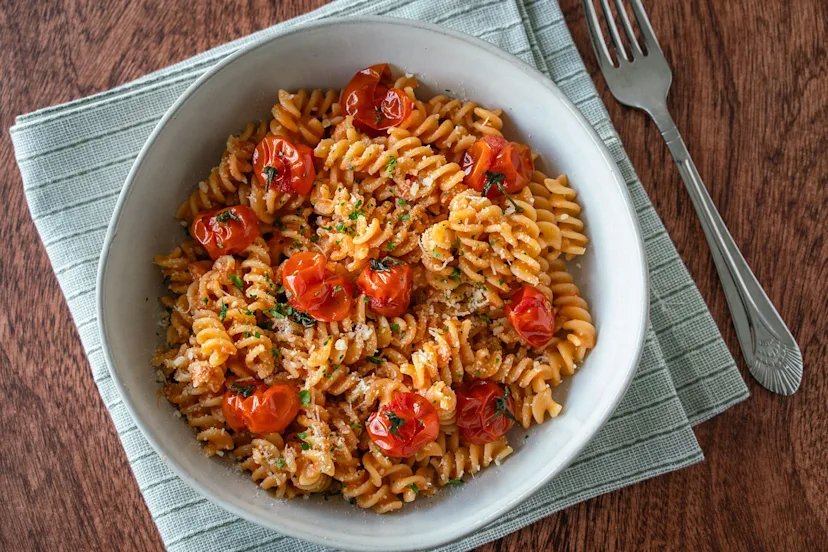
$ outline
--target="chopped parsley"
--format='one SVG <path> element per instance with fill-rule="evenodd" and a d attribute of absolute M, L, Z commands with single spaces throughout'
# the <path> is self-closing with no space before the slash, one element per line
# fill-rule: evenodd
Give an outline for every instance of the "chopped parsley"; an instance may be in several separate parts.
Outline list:
<path fill-rule="evenodd" d="M 397 160 L 394 156 L 390 156 L 386 164 L 386 169 L 388 176 L 392 176 L 394 173 L 397 167 Z"/>
<path fill-rule="evenodd" d="M 279 174 L 279 172 L 277 168 L 270 166 L 264 166 L 264 172 L 266 180 L 265 191 L 268 191 L 269 187 L 275 179 Z"/>
<path fill-rule="evenodd" d="M 236 383 L 230 385 L 231 391 L 235 394 L 246 398 L 250 396 L 254 393 L 255 389 L 254 385 L 243 386 Z"/>
<path fill-rule="evenodd" d="M 225 320 L 228 308 L 228 305 L 223 303 L 221 306 L 221 309 L 219 314 L 219 318 L 221 322 L 224 322 Z"/>
<path fill-rule="evenodd" d="M 310 400 L 310 394 L 308 390 L 307 389 L 303 389 L 298 392 L 298 394 L 300 401 L 301 406 L 306 406 L 309 404 Z"/>
<path fill-rule="evenodd" d="M 238 276 L 234 274 L 229 274 L 229 277 L 232 282 L 236 288 L 243 292 L 244 289 L 244 285 L 242 279 Z"/>
<path fill-rule="evenodd" d="M 203 300 L 203 302 L 206 306 L 209 302 L 209 300 L 206 296 Z"/>
<path fill-rule="evenodd" d="M 311 236 L 310 239 L 311 242 L 316 242 L 320 239 L 318 235 L 315 234 Z"/>
<path fill-rule="evenodd" d="M 398 218 L 403 221 L 408 220 L 410 217 L 410 215 L 406 213 L 404 214 L 400 214 Z"/>
<path fill-rule="evenodd" d="M 416 495 L 419 493 L 419 489 L 417 485 L 414 483 L 411 484 L 407 486 L 414 492 L 415 496 Z"/>
<path fill-rule="evenodd" d="M 277 469 L 281 469 L 285 467 L 286 463 L 286 462 L 283 458 L 279 458 L 278 460 L 277 458 L 276 465 Z"/>
<path fill-rule="evenodd" d="M 372 271 L 379 272 L 390 271 L 392 266 L 398 265 L 402 265 L 402 262 L 395 258 L 386 256 L 382 259 L 371 259 L 370 263 L 370 267 Z"/>
<path fill-rule="evenodd" d="M 508 400 L 510 393 L 508 386 L 504 386 L 504 394 L 500 397 L 495 400 L 495 406 L 496 412 L 492 419 L 495 419 L 505 414 L 511 420 L 516 422 L 518 421 L 508 407 Z"/>
<path fill-rule="evenodd" d="M 355 210 L 349 215 L 349 219 L 354 221 L 358 220 L 362 216 L 364 216 L 364 211 L 359 208 L 363 205 L 363 200 L 358 200 L 355 206 Z"/>
<path fill-rule="evenodd" d="M 391 434 L 399 437 L 398 429 L 402 427 L 405 423 L 404 419 L 397 416 L 395 412 L 391 410 L 384 410 L 383 412 L 386 416 L 391 424 L 389 431 Z"/>
<path fill-rule="evenodd" d="M 399 324 L 395 323 L 391 323 L 393 324 L 390 324 L 390 328 L 393 333 L 398 333 L 400 332 L 400 328 Z"/>
<path fill-rule="evenodd" d="M 291 306 L 283 303 L 278 303 L 271 309 L 263 311 L 264 314 L 272 316 L 279 319 L 284 319 L 289 317 L 294 321 L 306 327 L 311 327 L 315 325 L 316 321 L 311 316 L 304 312 L 297 310 Z"/>
<path fill-rule="evenodd" d="M 488 193 L 493 185 L 503 194 L 504 194 L 513 205 L 518 213 L 522 213 L 523 209 L 518 205 L 506 190 L 503 185 L 503 181 L 505 177 L 504 173 L 486 171 L 484 174 L 486 178 L 486 182 L 483 188 L 481 195 L 485 197 Z"/>
<path fill-rule="evenodd" d="M 396 247 L 396 246 L 397 245 L 392 242 L 388 242 L 386 245 L 386 249 L 389 251 L 393 251 Z"/>
<path fill-rule="evenodd" d="M 241 219 L 232 212 L 232 210 L 228 209 L 221 212 L 216 215 L 216 221 L 221 224 L 226 224 L 229 220 L 233 220 L 237 222 L 241 222 Z"/>
<path fill-rule="evenodd" d="M 398 201 L 398 205 L 403 207 L 407 205 L 407 203 L 404 199 L 400 198 Z"/>
<path fill-rule="evenodd" d="M 304 451 L 309 450 L 310 446 L 307 442 L 302 442 L 301 445 L 301 449 Z"/>
<path fill-rule="evenodd" d="M 461 479 L 453 479 L 446 482 L 446 485 L 459 485 L 464 484 L 464 481 Z"/>
<path fill-rule="evenodd" d="M 458 283 L 461 279 L 461 271 L 458 267 L 454 267 L 450 276 L 451 279 L 457 281 Z"/>
<path fill-rule="evenodd" d="M 367 359 L 370 362 L 378 365 L 383 363 L 384 359 L 378 357 L 372 356 L 368 356 Z"/>

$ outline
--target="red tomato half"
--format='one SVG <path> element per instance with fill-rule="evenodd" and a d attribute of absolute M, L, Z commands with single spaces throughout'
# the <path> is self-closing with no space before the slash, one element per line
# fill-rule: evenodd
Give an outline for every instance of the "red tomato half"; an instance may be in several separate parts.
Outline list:
<path fill-rule="evenodd" d="M 465 154 L 462 163 L 462 167 L 466 175 L 464 180 L 465 184 L 481 193 L 489 186 L 485 197 L 494 198 L 503 195 L 503 191 L 510 193 L 514 193 L 520 190 L 529 182 L 534 171 L 530 148 L 526 145 L 507 141 L 503 138 L 498 136 L 487 136 L 476 141 Z"/>
<path fill-rule="evenodd" d="M 242 206 L 234 206 L 202 213 L 195 218 L 190 228 L 190 235 L 203 246 L 213 260 L 223 255 L 242 253 L 260 234 L 260 230 L 257 217 L 250 207 Z"/>
<path fill-rule="evenodd" d="M 348 84 L 342 94 L 342 101 L 346 115 L 354 116 L 355 126 L 364 130 L 382 130 L 398 125 L 411 114 L 413 106 L 411 99 L 400 89 L 390 88 L 392 76 L 390 69 L 387 64 L 378 64 L 366 68 L 357 73 Z"/>
<path fill-rule="evenodd" d="M 327 258 L 320 253 L 308 252 L 299 252 L 285 261 L 282 272 L 282 281 L 290 303 L 294 308 L 307 313 L 316 320 L 327 322 L 340 321 L 348 317 L 353 301 L 353 284 L 343 276 L 336 275 L 326 270 Z"/>
<path fill-rule="evenodd" d="M 456 414 L 456 422 L 463 439 L 470 443 L 482 445 L 497 440 L 511 428 L 514 422 L 513 410 L 514 404 L 507 388 L 489 380 L 476 379 L 462 383 L 456 390 L 457 401 Z"/>
<path fill-rule="evenodd" d="M 399 316 L 407 310 L 410 302 L 413 285 L 413 272 L 410 266 L 390 257 L 380 260 L 374 259 L 362 271 L 357 281 L 357 286 L 370 300 L 369 306 L 375 312 L 387 317 Z"/>
<path fill-rule="evenodd" d="M 316 172 L 313 164 L 313 152 L 311 148 L 303 144 L 294 145 L 283 137 L 270 135 L 264 138 L 256 147 L 253 154 L 253 161 L 254 171 L 258 181 L 267 190 L 271 186 L 275 186 L 280 192 L 296 194 L 309 194 L 316 176 Z"/>
<path fill-rule="evenodd" d="M 436 410 L 426 398 L 414 393 L 398 392 L 391 401 L 381 407 L 369 416 L 366 427 L 370 437 L 386 456 L 406 458 L 412 456 L 424 445 L 436 439 L 439 432 L 439 420 Z"/>
<path fill-rule="evenodd" d="M 222 411 L 228 426 L 236 432 L 246 428 L 253 433 L 265 433 L 282 432 L 291 423 L 298 413 L 300 405 L 300 401 L 297 391 L 292 387 L 286 384 L 276 384 L 269 387 L 264 383 L 251 380 L 237 380 L 230 384 L 222 402 Z"/>
<path fill-rule="evenodd" d="M 324 322 L 340 321 L 345 319 L 350 312 L 353 302 L 353 284 L 342 275 L 329 275 L 322 284 L 315 286 L 304 298 L 307 304 L 306 312 L 315 319 Z"/>
<path fill-rule="evenodd" d="M 316 292 L 316 286 L 322 283 L 326 276 L 326 269 L 327 259 L 323 254 L 314 252 L 298 252 L 285 261 L 282 271 L 282 281 L 290 302 L 296 309 L 305 310 L 309 304 L 303 298 L 312 291 Z"/>
<path fill-rule="evenodd" d="M 541 347 L 547 344 L 555 334 L 555 318 L 553 306 L 547 298 L 536 288 L 529 286 L 524 286 L 512 295 L 510 303 L 506 305 L 507 318 L 520 336 L 534 347 Z"/>

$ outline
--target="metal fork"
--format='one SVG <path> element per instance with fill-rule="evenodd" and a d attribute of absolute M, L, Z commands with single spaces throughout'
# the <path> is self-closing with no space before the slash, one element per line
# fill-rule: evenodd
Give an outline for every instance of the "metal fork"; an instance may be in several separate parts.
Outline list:
<path fill-rule="evenodd" d="M 600 27 L 593 0 L 582 0 L 592 44 L 599 66 L 614 97 L 623 104 L 644 110 L 652 117 L 666 142 L 680 173 L 700 221 L 719 275 L 744 357 L 751 373 L 766 389 L 785 395 L 793 394 L 801 383 L 803 368 L 801 353 L 796 342 L 749 267 L 730 234 L 709 195 L 666 106 L 666 99 L 672 80 L 672 72 L 665 58 L 640 0 L 629 0 L 642 39 L 639 45 L 622 0 L 614 0 L 620 22 L 628 42 L 628 49 L 623 43 L 607 0 L 599 0 L 618 64 L 614 64 Z"/>

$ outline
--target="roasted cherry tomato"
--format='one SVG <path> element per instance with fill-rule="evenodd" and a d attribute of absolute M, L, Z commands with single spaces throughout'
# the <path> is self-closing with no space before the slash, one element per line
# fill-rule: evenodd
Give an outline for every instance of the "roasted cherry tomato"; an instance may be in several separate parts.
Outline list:
<path fill-rule="evenodd" d="M 465 184 L 479 192 L 485 192 L 486 197 L 495 198 L 507 193 L 515 193 L 525 186 L 530 180 L 534 170 L 530 147 L 525 145 L 507 141 L 500 136 L 487 136 L 476 141 L 466 153 L 462 161 L 462 167 L 466 175 L 464 180 Z"/>
<path fill-rule="evenodd" d="M 392 400 L 370 415 L 367 422 L 367 430 L 372 440 L 387 456 L 404 458 L 412 456 L 424 445 L 436 439 L 439 432 L 439 421 L 437 411 L 428 400 L 418 394 L 406 392 L 397 392 Z"/>
<path fill-rule="evenodd" d="M 387 64 L 378 64 L 366 68 L 357 73 L 348 84 L 343 92 L 341 100 L 344 106 L 346 115 L 353 116 L 355 124 L 360 129 L 377 131 L 398 125 L 410 115 L 414 104 L 404 91 L 391 87 L 391 72 Z"/>
<path fill-rule="evenodd" d="M 480 379 L 476 379 L 462 383 L 456 390 L 457 403 L 456 410 L 456 422 L 462 438 L 470 443 L 481 445 L 495 441 L 511 428 L 515 420 L 513 413 L 514 406 L 508 388 L 492 381 Z"/>
<path fill-rule="evenodd" d="M 285 261 L 282 272 L 282 281 L 290 302 L 294 307 L 304 310 L 307 306 L 302 299 L 310 290 L 316 291 L 316 287 L 323 282 L 326 276 L 326 269 L 327 259 L 323 254 L 314 252 L 298 252 Z"/>
<path fill-rule="evenodd" d="M 239 205 L 215 210 L 203 213 L 197 216 L 191 224 L 190 233 L 207 251 L 210 257 L 214 260 L 223 255 L 242 253 L 260 234 L 258 220 L 254 212 L 248 207 Z"/>
<path fill-rule="evenodd" d="M 313 164 L 313 152 L 311 148 L 302 144 L 294 145 L 283 137 L 270 135 L 264 138 L 256 147 L 253 154 L 253 163 L 254 171 L 258 181 L 266 190 L 273 185 L 281 192 L 296 194 L 309 194 L 316 176 L 316 172 Z"/>
<path fill-rule="evenodd" d="M 410 302 L 413 285 L 413 272 L 411 267 L 391 257 L 387 257 L 381 260 L 372 259 L 369 265 L 363 269 L 357 281 L 357 286 L 370 300 L 369 306 L 375 312 L 387 317 L 398 316 L 407 310 Z"/>
<path fill-rule="evenodd" d="M 326 270 L 327 259 L 323 254 L 311 252 L 301 252 L 295 254 L 286 261 L 282 273 L 282 281 L 290 303 L 294 308 L 307 313 L 316 320 L 327 322 L 344 320 L 348 315 L 353 304 L 353 284 L 347 279 Z"/>
<path fill-rule="evenodd" d="M 534 347 L 541 347 L 547 344 L 555 334 L 555 317 L 552 303 L 537 289 L 530 286 L 524 286 L 513 294 L 510 299 L 510 303 L 506 305 L 507 318 L 520 336 Z"/>
<path fill-rule="evenodd" d="M 297 391 L 289 385 L 280 383 L 268 386 L 262 382 L 251 380 L 237 380 L 230 384 L 224 396 L 222 404 L 222 411 L 227 425 L 235 431 L 239 431 L 246 428 L 253 433 L 265 433 L 282 432 L 293 420 L 299 411 L 300 401 Z"/>
<path fill-rule="evenodd" d="M 322 283 L 313 287 L 303 298 L 306 305 L 305 311 L 316 320 L 328 322 L 345 320 L 350 312 L 353 302 L 353 284 L 342 275 L 328 275 Z"/>

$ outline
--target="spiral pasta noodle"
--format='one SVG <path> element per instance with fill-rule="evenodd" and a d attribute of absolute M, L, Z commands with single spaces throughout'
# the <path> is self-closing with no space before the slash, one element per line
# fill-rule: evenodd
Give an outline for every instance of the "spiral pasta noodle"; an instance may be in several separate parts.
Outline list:
<path fill-rule="evenodd" d="M 393 126 L 376 131 L 365 130 L 365 120 L 346 114 L 339 90 L 278 91 L 268 120 L 252 123 L 228 138 L 219 161 L 174 212 L 185 225 L 207 210 L 238 205 L 250 207 L 259 231 L 231 254 L 207 250 L 189 237 L 154 259 L 168 291 L 160 301 L 163 345 L 151 359 L 166 398 L 192 429 L 207 455 L 228 455 L 257 485 L 277 499 L 340 495 L 351 505 L 389 514 L 507 459 L 513 452 L 508 433 L 483 444 L 469 443 L 466 385 L 482 379 L 504 392 L 498 403 L 524 429 L 562 414 L 554 389 L 578 369 L 598 340 L 589 306 L 566 263 L 585 253 L 588 243 L 577 195 L 564 174 L 553 179 L 537 169 L 513 192 L 499 188 L 484 195 L 469 176 L 469 152 L 478 139 L 503 136 L 504 110 L 444 95 L 421 99 L 416 78 L 406 74 L 387 84 L 411 101 L 411 110 Z M 295 255 L 311 252 L 325 255 L 324 277 L 344 278 L 354 286 L 349 311 L 333 321 L 309 314 L 291 297 L 285 267 Z M 374 439 L 371 416 L 391 407 L 404 393 L 432 407 L 435 437 L 401 458 L 384 453 Z M 278 136 L 311 149 L 316 175 L 299 194 L 262 186 L 253 166 L 253 151 L 266 136 Z M 299 401 L 298 412 L 280 432 L 239 422 L 224 405 L 284 385 L 294 389 Z M 359 276 L 365 273 L 388 271 L 399 264 L 410 266 L 410 303 L 400 312 L 381 310 Z M 531 345 L 513 321 L 513 294 L 528 287 L 549 307 L 549 338 Z"/>

